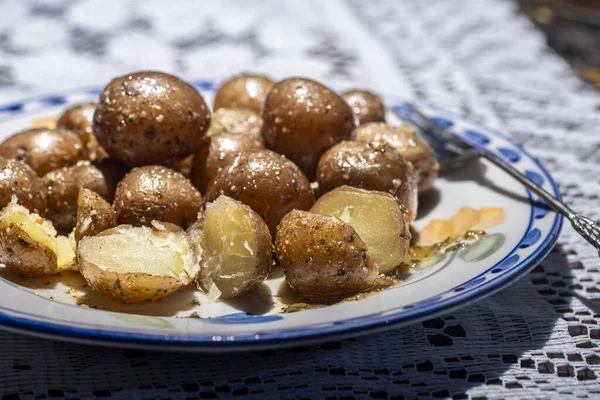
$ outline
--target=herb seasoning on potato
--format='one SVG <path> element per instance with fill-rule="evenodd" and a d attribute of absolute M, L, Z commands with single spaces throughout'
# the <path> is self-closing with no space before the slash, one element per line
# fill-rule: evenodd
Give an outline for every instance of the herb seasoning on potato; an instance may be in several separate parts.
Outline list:
<path fill-rule="evenodd" d="M 314 203 L 314 194 L 309 181 L 299 168 L 292 162 L 281 155 L 268 150 L 241 152 L 230 165 L 216 175 L 208 187 L 206 194 L 206 201 L 215 201 L 222 193 L 247 205 L 256 212 L 266 222 L 272 234 L 285 214 L 293 209 L 308 210 Z"/>
<path fill-rule="evenodd" d="M 112 80 L 103 90 L 94 115 L 93 131 L 101 146 L 113 157 L 128 165 L 134 166 L 152 164 L 173 165 L 187 156 L 197 151 L 210 123 L 210 112 L 201 95 L 191 86 L 178 78 L 164 73 L 147 71 L 123 76 Z"/>
<path fill-rule="evenodd" d="M 262 134 L 268 148 L 287 157 L 295 163 L 302 169 L 309 179 L 314 179 L 319 158 L 328 149 L 341 141 L 350 139 L 354 125 L 352 110 L 345 100 L 328 88 L 312 80 L 301 78 L 290 78 L 277 83 L 272 88 L 267 95 L 263 109 L 263 121 Z"/>

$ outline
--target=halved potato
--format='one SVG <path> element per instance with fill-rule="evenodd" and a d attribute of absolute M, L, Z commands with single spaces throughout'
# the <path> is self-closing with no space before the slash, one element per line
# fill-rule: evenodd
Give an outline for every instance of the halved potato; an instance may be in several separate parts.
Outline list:
<path fill-rule="evenodd" d="M 79 192 L 77 202 L 77 215 L 76 224 L 74 232 L 74 240 L 78 243 L 84 236 L 92 236 L 109 229 L 117 226 L 117 217 L 112 205 L 99 195 L 91 190 L 83 188 Z"/>
<path fill-rule="evenodd" d="M 105 231 L 95 236 L 85 237 L 78 244 L 77 254 L 80 271 L 90 286 L 109 296 L 126 303 L 158 300 L 174 292 L 182 286 L 191 282 L 197 274 L 199 267 L 186 234 L 182 229 L 172 224 L 154 221 L 151 227 L 133 227 L 129 225 L 122 225 Z"/>
<path fill-rule="evenodd" d="M 278 227 L 275 242 L 276 253 L 289 285 L 310 300 L 325 301 L 336 300 L 374 288 L 378 274 L 377 268 L 371 257 L 366 244 L 352 226 L 335 217 L 316 214 L 304 211 L 293 210 L 284 217 Z"/>
<path fill-rule="evenodd" d="M 213 203 L 207 203 L 203 216 L 190 231 L 190 235 L 194 240 L 196 248 L 200 245 L 201 251 L 200 260 L 201 270 L 197 280 L 199 287 L 212 298 L 231 298 L 256 289 L 266 278 L 270 272 L 272 261 L 272 239 L 266 223 L 249 207 L 229 197 L 221 195 Z"/>
<path fill-rule="evenodd" d="M 353 227 L 366 244 L 371 258 L 373 259 L 380 273 L 390 273 L 403 261 L 407 254 L 411 238 L 408 214 L 404 206 L 388 193 L 377 191 L 373 191 L 346 186 L 341 186 L 327 193 L 316 201 L 310 212 L 318 214 L 334 216 L 339 218 Z"/>
<path fill-rule="evenodd" d="M 71 264 L 75 257 L 75 252 L 68 238 L 58 235 L 51 222 L 30 211 L 16 202 L 16 197 L 13 197 L 13 201 L 6 206 L 0 213 L 0 262 L 10 269 L 25 277 L 33 277 L 48 276 L 56 274 L 63 270 L 71 269 Z"/>

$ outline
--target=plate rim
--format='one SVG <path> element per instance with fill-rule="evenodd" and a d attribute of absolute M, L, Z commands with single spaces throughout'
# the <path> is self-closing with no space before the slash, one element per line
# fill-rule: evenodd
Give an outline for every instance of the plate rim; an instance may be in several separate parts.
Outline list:
<path fill-rule="evenodd" d="M 396 326 L 416 322 L 449 313 L 493 294 L 509 285 L 527 273 L 542 261 L 553 248 L 562 229 L 563 219 L 562 215 L 556 213 L 552 226 L 534 251 L 504 274 L 484 282 L 476 287 L 457 294 L 452 297 L 384 316 L 362 316 L 360 321 L 352 320 L 323 327 L 292 328 L 286 331 L 265 332 L 259 335 L 240 335 L 228 337 L 226 341 L 214 335 L 175 336 L 171 335 L 116 331 L 80 327 L 47 321 L 42 321 L 10 314 L 0 309 L 0 329 L 47 338 L 83 343 L 125 347 L 148 348 L 163 350 L 190 350 L 206 352 L 217 351 L 243 351 L 292 346 L 296 344 L 304 345 L 337 339 L 360 336 L 386 330 Z M 93 94 L 101 92 L 97 86 L 87 86 L 80 88 L 74 88 L 26 97 L 21 100 L 0 104 L 0 116 L 6 112 L 10 115 L 26 115 L 27 111 L 23 105 L 32 102 L 39 102 L 48 108 L 64 104 L 60 102 L 44 101 L 44 99 L 55 99 L 78 93 Z M 486 127 L 480 123 L 438 107 L 430 106 L 435 109 L 460 120 L 466 121 L 515 146 L 543 172 L 557 198 L 562 199 L 557 183 L 547 169 L 521 145 L 497 130 Z M 513 249 L 503 258 L 480 274 L 472 278 L 468 282 L 485 275 L 513 254 L 523 241 L 530 227 Z M 200 90 L 207 90 L 213 88 L 218 79 L 212 80 L 191 80 L 191 85 Z M 401 104 L 390 104 L 390 108 L 401 106 Z M 0 123 L 12 118 L 0 118 Z M 424 303 L 435 296 L 422 299 Z M 527 189 L 527 194 L 531 201 L 532 195 Z M 529 227 L 533 223 L 530 216 Z M 17 110 L 11 109 L 16 106 L 20 106 Z M 22 314 L 20 310 L 12 312 Z"/>

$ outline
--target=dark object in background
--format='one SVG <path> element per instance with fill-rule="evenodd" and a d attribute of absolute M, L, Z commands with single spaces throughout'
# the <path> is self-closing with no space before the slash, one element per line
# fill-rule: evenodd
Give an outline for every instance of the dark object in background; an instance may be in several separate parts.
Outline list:
<path fill-rule="evenodd" d="M 522 11 L 545 33 L 549 45 L 569 62 L 577 73 L 585 80 L 591 83 L 600 91 L 600 2 L 596 0 L 519 0 Z"/>

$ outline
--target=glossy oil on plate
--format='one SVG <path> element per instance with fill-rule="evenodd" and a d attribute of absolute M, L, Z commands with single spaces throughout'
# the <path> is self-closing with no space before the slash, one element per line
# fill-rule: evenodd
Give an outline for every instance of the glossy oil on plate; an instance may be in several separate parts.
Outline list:
<path fill-rule="evenodd" d="M 359 300 L 343 302 L 326 307 L 283 314 L 283 309 L 296 301 L 287 289 L 280 268 L 276 268 L 258 291 L 242 298 L 212 303 L 190 286 L 155 304 L 123 305 L 90 290 L 78 273 L 64 273 L 60 276 L 40 279 L 17 278 L 0 266 L 0 327 L 8 330 L 76 342 L 172 350 L 213 351 L 242 351 L 310 343 L 374 332 L 447 313 L 489 295 L 516 280 L 539 263 L 555 244 L 562 222 L 561 217 L 545 208 L 529 191 L 491 164 L 481 161 L 444 175 L 437 180 L 434 191 L 421 200 L 418 219 L 413 226 L 431 241 L 468 229 L 485 229 L 487 235 L 470 247 L 434 258 L 412 270 L 402 283 Z M 498 154 L 551 193 L 560 196 L 557 186 L 546 170 L 522 148 L 499 133 L 439 109 L 420 103 L 422 111 L 475 145 Z M 81 89 L 32 98 L 0 107 L 0 141 L 17 131 L 31 127 L 35 120 L 57 116 L 73 104 L 98 100 L 99 89 Z M 388 123 L 400 123 L 396 115 L 408 112 L 397 98 L 385 98 L 389 110 Z M 215 86 L 214 82 L 196 81 L 195 85 L 210 103 Z"/>

